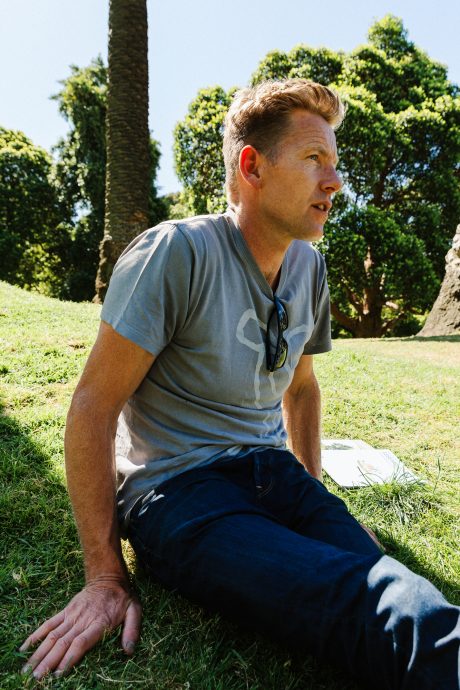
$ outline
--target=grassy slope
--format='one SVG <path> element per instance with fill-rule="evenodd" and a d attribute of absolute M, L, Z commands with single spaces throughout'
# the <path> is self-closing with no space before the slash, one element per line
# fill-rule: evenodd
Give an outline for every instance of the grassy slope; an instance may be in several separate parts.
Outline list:
<path fill-rule="evenodd" d="M 64 486 L 62 439 L 68 401 L 97 330 L 99 307 L 88 304 L 68 304 L 34 295 L 0 283 L 0 510 L 2 529 L 0 644 L 0 685 L 3 690 L 33 686 L 16 673 L 24 659 L 15 650 L 33 627 L 65 604 L 82 584 L 81 555 Z M 382 341 L 338 341 L 332 354 L 317 358 L 317 373 L 323 390 L 324 436 L 361 438 L 377 446 L 390 448 L 428 483 L 424 486 L 372 488 L 341 493 L 360 519 L 375 529 L 389 552 L 420 573 L 432 579 L 450 599 L 460 604 L 458 537 L 454 526 L 459 513 L 458 432 L 460 352 L 459 338 L 448 341 L 397 339 Z M 249 633 L 242 632 L 216 617 L 211 618 L 180 598 L 154 587 L 138 572 L 130 550 L 125 550 L 144 604 L 145 618 L 142 640 L 133 659 L 126 662 L 114 637 L 107 638 L 67 679 L 44 681 L 43 687 L 90 688 L 131 688 L 235 690 L 254 689 L 353 690 L 336 672 L 320 669 L 309 658 L 299 659 Z"/>

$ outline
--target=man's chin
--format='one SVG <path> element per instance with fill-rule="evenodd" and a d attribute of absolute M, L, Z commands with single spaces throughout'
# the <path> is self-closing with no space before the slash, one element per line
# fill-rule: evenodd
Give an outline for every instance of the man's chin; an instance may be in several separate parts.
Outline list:
<path fill-rule="evenodd" d="M 324 232 L 323 227 L 311 228 L 304 230 L 302 239 L 306 241 L 313 242 L 321 240 L 323 238 Z"/>

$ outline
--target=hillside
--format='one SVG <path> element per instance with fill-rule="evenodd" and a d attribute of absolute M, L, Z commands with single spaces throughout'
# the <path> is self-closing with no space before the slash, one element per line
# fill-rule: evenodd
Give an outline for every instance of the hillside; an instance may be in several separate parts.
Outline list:
<path fill-rule="evenodd" d="M 0 283 L 0 511 L 2 522 L 0 585 L 2 608 L 0 640 L 0 685 L 4 690 L 34 686 L 17 673 L 25 659 L 16 649 L 34 627 L 63 606 L 82 584 L 82 559 L 65 486 L 63 466 L 63 433 L 69 400 L 98 328 L 100 308 L 96 305 L 59 302 Z M 334 352 L 316 357 L 316 371 L 322 390 L 324 414 L 323 437 L 361 438 L 375 446 L 389 448 L 427 483 L 404 487 L 395 484 L 350 491 L 337 491 L 329 480 L 325 482 L 348 502 L 359 519 L 375 531 L 389 553 L 433 581 L 450 600 L 460 604 L 460 560 L 457 528 L 460 504 L 458 425 L 459 413 L 460 339 L 403 339 L 334 341 Z M 131 688 L 235 690 L 293 690 L 353 690 L 334 671 L 321 670 L 308 658 L 300 659 L 248 632 L 242 632 L 154 585 L 137 569 L 129 547 L 124 550 L 144 607 L 144 624 L 141 642 L 132 660 L 125 659 L 114 636 L 108 637 L 67 679 L 43 681 L 42 687 L 92 688 Z"/>

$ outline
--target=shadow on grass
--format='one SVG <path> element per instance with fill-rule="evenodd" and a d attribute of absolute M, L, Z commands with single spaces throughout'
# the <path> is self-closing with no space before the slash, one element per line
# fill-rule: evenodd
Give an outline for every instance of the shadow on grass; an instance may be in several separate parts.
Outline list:
<path fill-rule="evenodd" d="M 410 548 L 400 543 L 392 537 L 387 535 L 385 541 L 386 554 L 399 561 L 415 573 L 427 579 L 440 590 L 449 602 L 453 604 L 460 605 L 460 593 L 458 581 L 448 579 L 439 575 L 435 569 L 428 566 L 419 559 Z"/>
<path fill-rule="evenodd" d="M 450 335 L 446 336 L 420 336 L 402 337 L 400 338 L 396 337 L 392 337 L 390 341 L 397 342 L 405 342 L 409 343 L 416 342 L 449 342 L 460 343 L 460 335 Z"/>
<path fill-rule="evenodd" d="M 446 560 L 453 543 L 454 516 L 446 512 L 442 497 L 437 494 L 436 487 L 419 482 L 409 483 L 399 483 L 395 481 L 384 485 L 376 484 L 358 489 L 343 490 L 340 494 L 349 506 L 350 511 L 365 523 L 373 514 L 380 528 L 375 527 L 377 536 L 386 549 L 386 553 L 402 563 L 415 573 L 424 577 L 434 584 L 451 603 L 460 604 L 460 592 L 458 580 L 443 576 L 441 564 L 434 565 L 435 559 L 428 558 L 430 550 L 436 553 L 436 538 L 424 541 L 425 549 L 423 554 L 418 543 L 418 551 L 410 548 L 407 543 L 403 543 L 392 534 L 395 530 L 412 536 L 415 545 L 422 537 L 420 530 L 429 537 L 431 530 L 440 539 L 446 539 L 447 543 L 442 554 Z"/>
<path fill-rule="evenodd" d="M 36 626 L 56 611 L 69 594 L 70 579 L 66 575 L 75 568 L 75 556 L 71 557 L 78 549 L 75 529 L 73 525 L 66 491 L 58 472 L 54 469 L 46 452 L 40 448 L 33 437 L 33 433 L 8 414 L 0 400 L 0 513 L 2 521 L 0 587 L 3 609 L 0 625 L 0 666 L 2 678 L 0 684 L 2 688 L 24 688 L 24 680 L 18 672 L 26 657 L 17 651 L 19 646 Z"/>
<path fill-rule="evenodd" d="M 6 412 L 4 406 L 0 400 L 0 463 L 2 490 L 0 494 L 0 505 L 5 526 L 2 535 L 2 547 L 6 553 L 11 553 L 10 549 L 19 543 L 28 544 L 37 551 L 35 558 L 41 553 L 42 545 L 38 540 L 31 544 L 33 537 L 42 536 L 49 540 L 53 531 L 62 534 L 63 524 L 58 518 L 65 512 L 70 514 L 68 496 L 61 477 L 48 455 L 33 438 L 33 432 L 24 427 Z M 71 537 L 75 538 L 75 532 L 73 528 Z"/>

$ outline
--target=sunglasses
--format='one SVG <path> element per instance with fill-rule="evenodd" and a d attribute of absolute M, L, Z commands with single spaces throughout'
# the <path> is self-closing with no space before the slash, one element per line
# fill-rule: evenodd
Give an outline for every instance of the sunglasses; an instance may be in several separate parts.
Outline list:
<path fill-rule="evenodd" d="M 266 353 L 267 369 L 272 372 L 283 367 L 286 361 L 288 350 L 288 345 L 282 334 L 288 329 L 288 318 L 286 310 L 284 306 L 278 297 L 274 296 L 274 302 L 275 306 L 271 314 L 267 325 L 266 338 Z M 271 337 L 274 331 L 276 323 L 276 346 L 274 346 L 275 342 Z"/>

